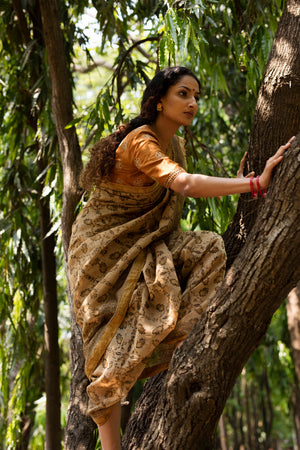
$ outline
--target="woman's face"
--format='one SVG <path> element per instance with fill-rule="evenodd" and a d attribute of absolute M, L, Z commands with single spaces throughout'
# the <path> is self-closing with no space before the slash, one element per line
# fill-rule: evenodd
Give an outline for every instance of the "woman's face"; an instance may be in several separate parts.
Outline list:
<path fill-rule="evenodd" d="M 198 109 L 197 100 L 198 102 L 200 96 L 198 82 L 191 76 L 185 75 L 175 84 L 169 87 L 166 95 L 162 97 L 160 103 L 162 106 L 162 110 L 158 114 L 159 119 L 165 121 L 166 125 L 173 125 L 178 127 L 182 125 L 186 126 L 190 124 L 194 117 Z"/>

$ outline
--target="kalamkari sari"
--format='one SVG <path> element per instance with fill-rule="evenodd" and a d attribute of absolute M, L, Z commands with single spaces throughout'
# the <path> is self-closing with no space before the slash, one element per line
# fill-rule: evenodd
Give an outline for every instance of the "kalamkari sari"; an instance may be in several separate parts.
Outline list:
<path fill-rule="evenodd" d="M 110 415 L 111 407 L 125 397 L 136 381 L 167 369 L 175 347 L 188 335 L 214 296 L 224 277 L 226 258 L 222 237 L 210 231 L 182 231 L 179 225 L 184 198 L 167 187 L 185 167 L 183 140 L 175 136 L 166 155 L 161 151 L 157 138 L 148 127 L 144 126 L 130 133 L 120 145 L 116 155 L 116 164 L 111 179 L 101 182 L 95 189 L 74 223 L 69 250 L 69 278 L 77 321 L 82 330 L 86 374 L 90 381 L 87 391 L 89 396 L 89 414 L 99 426 L 103 425 Z M 137 172 L 131 177 L 130 161 Z M 127 151 L 131 154 L 122 160 L 122 155 Z M 150 163 L 144 155 L 145 151 L 149 153 Z"/>

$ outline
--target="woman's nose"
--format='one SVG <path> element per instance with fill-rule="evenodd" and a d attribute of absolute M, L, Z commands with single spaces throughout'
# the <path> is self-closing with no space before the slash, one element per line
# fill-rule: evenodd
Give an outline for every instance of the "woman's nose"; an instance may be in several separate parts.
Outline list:
<path fill-rule="evenodd" d="M 192 97 L 190 101 L 189 107 L 195 109 L 193 108 L 198 108 L 198 105 L 196 100 L 195 97 Z"/>

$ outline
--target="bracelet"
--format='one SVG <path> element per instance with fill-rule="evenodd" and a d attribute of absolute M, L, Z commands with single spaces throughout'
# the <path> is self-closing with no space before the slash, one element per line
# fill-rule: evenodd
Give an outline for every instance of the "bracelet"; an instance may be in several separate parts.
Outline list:
<path fill-rule="evenodd" d="M 257 176 L 256 179 L 257 189 L 261 197 L 265 198 L 267 195 L 267 189 L 263 189 L 263 193 L 261 190 L 260 184 L 259 182 L 259 178 L 261 177 Z"/>
<path fill-rule="evenodd" d="M 257 197 L 257 193 L 258 192 L 254 191 L 253 181 L 253 177 L 250 177 L 250 189 L 252 198 L 256 198 Z"/>

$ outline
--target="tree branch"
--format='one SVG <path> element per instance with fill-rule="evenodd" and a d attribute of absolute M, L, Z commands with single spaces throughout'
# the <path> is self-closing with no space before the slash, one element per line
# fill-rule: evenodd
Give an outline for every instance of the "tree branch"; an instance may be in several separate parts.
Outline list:
<path fill-rule="evenodd" d="M 119 62 L 119 63 L 115 71 L 112 81 L 112 87 L 116 78 L 117 81 L 117 98 L 116 102 L 120 105 L 121 89 L 121 85 L 122 67 L 128 56 L 132 51 L 135 48 L 146 42 L 160 41 L 162 34 L 161 32 L 158 36 L 154 36 L 142 39 L 135 42 L 131 45 L 123 55 Z M 120 108 L 121 110 L 121 105 Z"/>
<path fill-rule="evenodd" d="M 13 6 L 17 16 L 18 20 L 19 27 L 23 40 L 26 45 L 30 42 L 30 34 L 29 29 L 28 29 L 26 20 L 22 6 L 20 2 L 20 0 L 13 0 Z"/>
<path fill-rule="evenodd" d="M 194 145 L 194 140 L 198 146 L 206 153 L 208 154 L 211 159 L 213 165 L 215 170 L 218 171 L 218 168 L 220 168 L 222 173 L 222 176 L 229 177 L 229 175 L 224 166 L 218 158 L 214 155 L 213 151 L 209 149 L 206 145 L 202 143 L 192 131 L 189 127 L 186 127 L 185 131 L 187 136 L 190 140 L 193 152 L 193 154 L 196 160 L 198 160 L 199 159 Z"/>
<path fill-rule="evenodd" d="M 114 70 L 113 66 L 106 61 L 102 60 L 94 60 L 92 64 L 90 64 L 87 66 L 72 65 L 72 72 L 76 72 L 81 73 L 83 74 L 92 72 L 94 70 L 98 67 L 104 67 L 104 68 L 113 72 Z"/>

